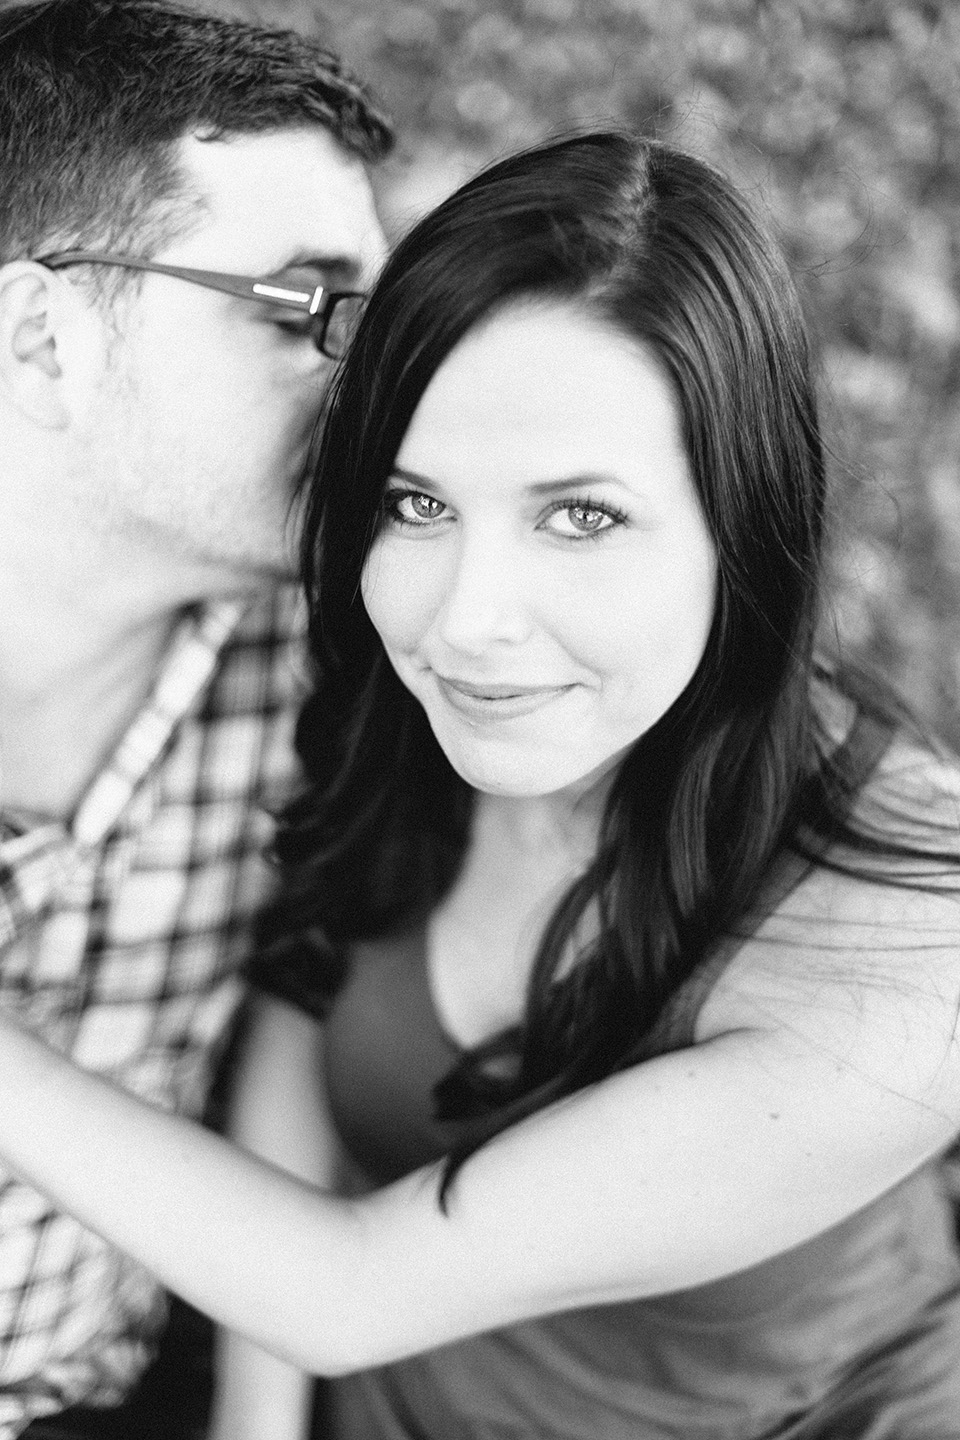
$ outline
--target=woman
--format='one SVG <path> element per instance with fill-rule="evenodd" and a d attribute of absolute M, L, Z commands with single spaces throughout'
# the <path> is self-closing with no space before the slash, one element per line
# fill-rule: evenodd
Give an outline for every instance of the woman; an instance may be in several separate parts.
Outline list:
<path fill-rule="evenodd" d="M 665 146 L 606 132 L 552 144 L 493 166 L 416 227 L 386 267 L 336 388 L 307 511 L 304 555 L 320 684 L 299 731 L 313 790 L 290 814 L 278 846 L 291 880 L 277 940 L 258 971 L 262 986 L 324 1015 L 328 1108 L 345 1153 L 342 1193 L 324 1194 L 72 1068 L 6 1020 L 0 1049 L 0 1149 L 15 1167 L 219 1319 L 317 1372 L 333 1375 L 334 1434 L 351 1437 L 680 1437 L 684 1440 L 960 1436 L 960 1276 L 937 1161 L 960 1124 L 957 774 L 893 724 L 879 700 L 813 659 L 825 479 L 803 328 L 784 265 L 732 188 L 707 167 Z"/>

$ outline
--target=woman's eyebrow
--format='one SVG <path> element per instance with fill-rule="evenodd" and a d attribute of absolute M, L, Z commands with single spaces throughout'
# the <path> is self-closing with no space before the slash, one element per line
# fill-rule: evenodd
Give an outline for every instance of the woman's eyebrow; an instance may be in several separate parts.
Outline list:
<path fill-rule="evenodd" d="M 567 476 L 532 483 L 526 487 L 530 492 L 539 496 L 549 496 L 563 493 L 586 486 L 603 484 L 626 488 L 623 482 L 615 475 L 605 472 L 578 472 Z"/>
<path fill-rule="evenodd" d="M 430 486 L 433 482 L 427 477 L 396 465 L 391 468 L 391 476 L 404 481 L 413 485 L 417 485 Z"/>
<path fill-rule="evenodd" d="M 601 484 L 614 485 L 621 489 L 628 488 L 617 476 L 604 472 L 579 472 L 571 475 L 547 480 L 533 482 L 526 487 L 529 492 L 538 496 L 549 496 L 566 493 L 584 486 Z M 413 485 L 429 486 L 434 483 L 427 477 L 399 466 L 394 466 L 391 473 L 395 477 Z"/>

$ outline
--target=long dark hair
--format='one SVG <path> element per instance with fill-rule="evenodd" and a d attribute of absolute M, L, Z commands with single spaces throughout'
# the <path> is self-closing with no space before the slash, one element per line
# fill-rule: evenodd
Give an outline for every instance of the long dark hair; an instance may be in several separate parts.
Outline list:
<path fill-rule="evenodd" d="M 708 165 L 666 145 L 616 131 L 552 142 L 501 161 L 466 185 L 416 226 L 392 255 L 335 388 L 306 505 L 303 558 L 318 686 L 301 719 L 297 738 L 313 789 L 287 814 L 276 848 L 288 868 L 286 926 L 298 946 L 313 940 L 332 984 L 343 948 L 354 939 L 396 932 L 421 920 L 454 881 L 467 841 L 472 797 L 435 742 L 422 709 L 395 677 L 359 598 L 361 568 L 380 521 L 385 484 L 413 412 L 439 365 L 468 330 L 500 307 L 531 296 L 570 302 L 639 341 L 657 356 L 676 393 L 691 471 L 720 562 L 717 609 L 703 659 L 683 695 L 626 755 L 611 789 L 594 862 L 568 892 L 544 932 L 507 1066 L 501 1042 L 470 1053 L 438 1090 L 442 1116 L 470 1120 L 460 1155 L 513 1119 L 636 1060 L 664 1005 L 721 936 L 755 901 L 775 856 L 802 835 L 844 832 L 849 796 L 829 761 L 810 696 L 826 481 L 806 335 L 794 288 L 782 258 L 733 187 Z M 600 915 L 599 937 L 557 978 L 587 905 Z"/>

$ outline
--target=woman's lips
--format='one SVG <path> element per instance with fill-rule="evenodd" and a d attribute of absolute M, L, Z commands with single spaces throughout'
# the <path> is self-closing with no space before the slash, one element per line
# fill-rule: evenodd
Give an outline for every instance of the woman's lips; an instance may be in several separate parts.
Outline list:
<path fill-rule="evenodd" d="M 489 723 L 518 717 L 532 713 L 568 691 L 571 686 L 534 686 L 503 682 L 477 683 L 437 674 L 436 679 L 441 693 L 451 707 L 472 721 Z"/>

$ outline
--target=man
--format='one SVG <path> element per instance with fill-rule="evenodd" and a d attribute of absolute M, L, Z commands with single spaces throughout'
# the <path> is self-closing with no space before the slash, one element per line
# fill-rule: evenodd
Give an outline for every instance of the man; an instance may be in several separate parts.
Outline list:
<path fill-rule="evenodd" d="M 280 802 L 293 777 L 289 734 L 298 693 L 291 505 L 328 373 L 359 301 L 338 296 L 362 289 L 384 248 L 364 167 L 389 148 L 389 131 L 359 85 L 327 54 L 301 38 L 141 0 L 44 0 L 0 13 L 0 429 L 0 997 L 86 1065 L 170 1106 L 197 1114 L 241 990 L 235 976 L 270 878 L 261 853 L 271 834 L 266 806 Z M 150 1278 L 14 1180 L 0 1176 L 0 1437 L 88 1434 L 90 1416 L 121 1403 L 149 1359 L 164 1307 Z M 287 1035 L 280 1062 L 295 1084 L 299 1037 Z M 288 1393 L 265 1359 L 261 1395 Z M 258 1363 L 241 1351 L 233 1369 L 250 1376 Z"/>

